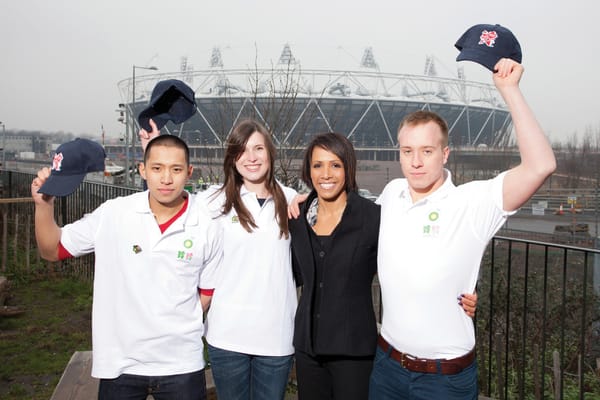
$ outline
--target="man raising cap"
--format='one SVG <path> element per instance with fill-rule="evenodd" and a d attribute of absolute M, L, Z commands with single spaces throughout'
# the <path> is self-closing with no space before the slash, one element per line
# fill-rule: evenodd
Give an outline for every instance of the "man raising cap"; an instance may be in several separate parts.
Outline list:
<path fill-rule="evenodd" d="M 148 184 L 148 190 L 107 201 L 78 221 L 60 228 L 54 220 L 54 197 L 39 192 L 52 175 L 49 167 L 40 170 L 30 186 L 35 206 L 35 233 L 39 251 L 43 258 L 53 261 L 95 253 L 94 287 L 92 316 L 93 358 L 92 376 L 100 379 L 98 400 L 145 399 L 150 392 L 156 399 L 201 400 L 206 398 L 204 350 L 202 339 L 204 328 L 202 317 L 211 299 L 217 270 L 222 258 L 222 236 L 220 223 L 210 217 L 205 204 L 193 195 L 188 195 L 183 188 L 192 173 L 187 145 L 176 136 L 164 135 L 149 142 L 139 171 Z"/>
<path fill-rule="evenodd" d="M 554 171 L 556 163 L 550 144 L 519 89 L 523 66 L 509 58 L 502 58 L 493 67 L 493 79 L 511 114 L 521 159 L 520 164 L 490 180 L 470 182 L 459 186 L 453 185 L 450 172 L 444 168 L 449 156 L 447 123 L 438 115 L 428 111 L 419 111 L 409 115 L 400 123 L 398 134 L 401 168 L 405 178 L 389 182 L 377 201 L 382 206 L 378 256 L 378 272 L 382 295 L 383 318 L 374 367 L 371 377 L 369 399 L 477 399 L 477 369 L 473 323 L 454 303 L 459 293 L 471 293 L 475 288 L 482 256 L 489 241 L 512 213 L 524 204 Z"/>

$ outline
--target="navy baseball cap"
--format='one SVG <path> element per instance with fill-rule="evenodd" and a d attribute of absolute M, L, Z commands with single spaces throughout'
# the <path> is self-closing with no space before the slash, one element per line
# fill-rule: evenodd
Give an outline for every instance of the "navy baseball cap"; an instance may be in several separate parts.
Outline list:
<path fill-rule="evenodd" d="M 159 81 L 154 87 L 149 105 L 138 115 L 138 121 L 141 127 L 150 133 L 152 129 L 148 121 L 151 119 L 155 122 L 159 131 L 169 121 L 178 124 L 183 122 L 190 118 L 196 111 L 195 92 L 186 84 L 182 80 L 171 79 L 169 80 Z"/>
<path fill-rule="evenodd" d="M 494 67 L 501 58 L 509 58 L 521 63 L 522 59 L 521 47 L 513 33 L 508 29 L 500 25 L 483 24 L 479 24 L 471 27 L 459 38 L 455 45 L 460 52 L 455 61 L 462 61 L 467 60 L 479 63 L 495 73 Z"/>
<path fill-rule="evenodd" d="M 40 193 L 55 196 L 66 196 L 74 192 L 81 183 L 88 172 L 104 171 L 106 154 L 103 147 L 98 143 L 91 140 L 78 138 L 74 140 L 60 145 L 57 149 L 53 158 L 51 174 L 38 191 Z"/>

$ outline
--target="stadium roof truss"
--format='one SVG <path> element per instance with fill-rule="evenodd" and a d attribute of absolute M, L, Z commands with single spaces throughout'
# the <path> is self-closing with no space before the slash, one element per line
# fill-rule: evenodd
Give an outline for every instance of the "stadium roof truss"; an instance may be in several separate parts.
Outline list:
<path fill-rule="evenodd" d="M 278 145 L 295 147 L 304 145 L 316 132 L 336 131 L 346 135 L 357 148 L 388 148 L 397 146 L 396 130 L 402 118 L 410 112 L 426 109 L 439 113 L 448 121 L 451 146 L 503 146 L 509 144 L 512 127 L 511 117 L 493 85 L 452 78 L 386 73 L 371 70 L 353 71 L 302 69 L 296 63 L 270 68 L 240 69 L 215 68 L 207 70 L 147 75 L 136 77 L 136 93 L 140 96 L 131 102 L 132 79 L 121 80 L 118 85 L 129 112 L 136 116 L 147 104 L 153 87 L 160 79 L 184 79 L 196 92 L 197 112 L 189 121 L 177 126 L 170 123 L 166 125 L 167 132 L 184 137 L 192 144 L 222 145 L 235 124 L 242 118 L 251 117 L 259 119 L 269 127 Z"/>

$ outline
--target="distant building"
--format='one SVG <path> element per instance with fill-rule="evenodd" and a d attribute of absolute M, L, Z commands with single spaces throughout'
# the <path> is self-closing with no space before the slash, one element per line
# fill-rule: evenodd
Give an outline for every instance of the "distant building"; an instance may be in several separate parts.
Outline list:
<path fill-rule="evenodd" d="M 34 131 L 20 131 L 16 132 L 7 130 L 5 133 L 6 137 L 0 139 L 0 147 L 5 140 L 6 148 L 6 158 L 10 160 L 18 156 L 18 154 L 26 152 L 34 152 L 37 158 L 47 156 L 49 156 L 53 149 L 56 148 L 56 143 L 60 144 L 61 143 L 72 139 L 72 134 L 67 134 L 57 133 L 51 134 Z"/>

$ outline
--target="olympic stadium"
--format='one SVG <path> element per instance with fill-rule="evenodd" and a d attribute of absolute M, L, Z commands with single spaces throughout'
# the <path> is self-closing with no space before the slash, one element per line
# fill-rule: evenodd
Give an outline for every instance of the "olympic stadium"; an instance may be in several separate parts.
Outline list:
<path fill-rule="evenodd" d="M 433 57 L 427 58 L 423 75 L 381 72 L 369 47 L 365 50 L 359 65 L 353 70 L 306 69 L 296 61 L 289 45 L 285 45 L 276 63 L 267 67 L 260 67 L 228 69 L 224 67 L 220 50 L 214 47 L 208 69 L 196 70 L 186 65 L 186 59 L 182 58 L 180 72 L 144 74 L 121 81 L 118 85 L 133 133 L 139 129 L 135 118 L 148 102 L 155 83 L 165 79 L 181 79 L 194 89 L 197 103 L 197 112 L 192 118 L 180 125 L 167 124 L 164 130 L 183 138 L 192 146 L 221 149 L 233 126 L 242 118 L 251 117 L 260 119 L 270 130 L 279 149 L 302 149 L 314 134 L 329 131 L 339 132 L 347 136 L 355 146 L 359 159 L 389 161 L 397 159 L 396 131 L 400 121 L 408 113 L 423 109 L 437 112 L 448 121 L 450 145 L 454 148 L 502 147 L 509 143 L 512 124 L 509 114 L 494 85 L 468 81 L 459 72 L 458 77 L 448 78 L 437 76 Z"/>

